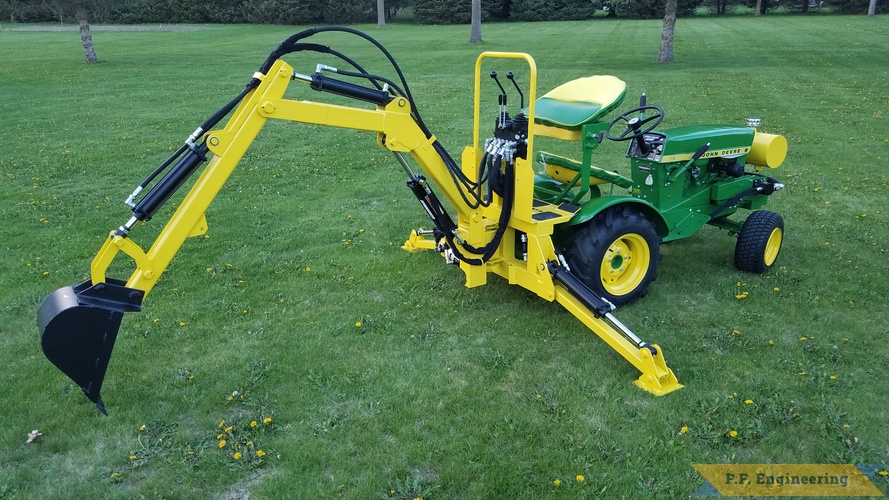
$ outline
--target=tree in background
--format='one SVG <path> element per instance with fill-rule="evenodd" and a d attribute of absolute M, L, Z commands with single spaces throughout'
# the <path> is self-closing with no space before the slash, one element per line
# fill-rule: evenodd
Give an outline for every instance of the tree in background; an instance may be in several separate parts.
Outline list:
<path fill-rule="evenodd" d="M 386 19 L 385 0 L 377 0 L 377 26 L 380 28 L 386 28 Z"/>
<path fill-rule="evenodd" d="M 674 34 L 677 15 L 677 0 L 666 0 L 665 8 L 665 12 L 659 50 L 656 62 L 662 63 L 665 62 L 669 63 L 673 62 L 673 50 Z"/>
<path fill-rule="evenodd" d="M 871 17 L 875 15 L 876 5 L 877 0 L 870 0 L 867 16 Z"/>
<path fill-rule="evenodd" d="M 81 40 L 85 55 L 85 63 L 93 63 L 97 62 L 97 57 L 94 49 L 88 17 L 88 9 L 85 0 L 73 0 L 73 8 L 75 16 L 78 21 Z"/>
<path fill-rule="evenodd" d="M 470 44 L 478 44 L 482 42 L 481 23 L 481 0 L 471 0 L 471 29 Z"/>

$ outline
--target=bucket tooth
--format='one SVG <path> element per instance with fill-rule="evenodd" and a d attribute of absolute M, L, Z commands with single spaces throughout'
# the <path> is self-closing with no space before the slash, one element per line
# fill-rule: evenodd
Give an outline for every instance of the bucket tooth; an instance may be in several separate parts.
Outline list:
<path fill-rule="evenodd" d="M 79 386 L 87 397 L 103 413 L 107 414 L 100 395 L 101 388 L 124 312 L 140 310 L 144 293 L 140 290 L 127 288 L 122 281 L 110 280 L 94 285 L 89 281 L 76 286 L 63 287 L 50 294 L 43 302 L 38 313 L 42 349 L 46 357 L 60 370 Z"/>

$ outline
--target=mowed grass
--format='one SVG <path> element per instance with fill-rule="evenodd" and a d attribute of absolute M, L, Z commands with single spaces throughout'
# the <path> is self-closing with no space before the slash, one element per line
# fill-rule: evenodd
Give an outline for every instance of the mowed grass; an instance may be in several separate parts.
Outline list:
<path fill-rule="evenodd" d="M 270 122 L 208 212 L 209 234 L 188 241 L 139 314 L 126 315 L 103 389 L 107 418 L 41 355 L 35 315 L 46 294 L 88 277 L 90 262 L 107 234 L 131 216 L 121 200 L 199 124 L 237 93 L 278 43 L 302 27 L 218 26 L 183 32 L 93 32 L 101 64 L 85 65 L 77 33 L 0 32 L 0 297 L 3 381 L 0 432 L 0 498 L 243 498 L 592 498 L 673 498 L 691 495 L 703 482 L 693 463 L 888 463 L 889 441 L 885 371 L 889 362 L 887 190 L 889 186 L 889 33 L 885 17 L 682 18 L 677 27 L 676 64 L 655 65 L 660 22 L 632 21 L 484 25 L 484 45 L 468 46 L 468 27 L 366 26 L 401 62 L 425 120 L 455 157 L 472 138 L 472 68 L 480 50 L 526 51 L 537 59 L 541 91 L 582 75 L 613 74 L 629 83 L 626 111 L 642 93 L 667 111 L 664 127 L 702 123 L 744 124 L 750 115 L 763 119 L 763 130 L 785 134 L 791 147 L 786 163 L 772 174 L 787 185 L 768 205 L 786 218 L 786 240 L 778 265 L 768 275 L 747 275 L 732 269 L 734 239 L 713 227 L 662 248 L 664 257 L 650 295 L 616 314 L 641 337 L 660 346 L 685 389 L 657 398 L 631 384 L 639 373 L 567 312 L 497 278 L 476 290 L 463 287 L 463 275 L 431 252 L 411 256 L 399 248 L 411 228 L 430 225 L 392 156 L 374 146 L 373 134 Z M 388 71 L 380 55 L 358 39 L 335 35 L 321 40 L 379 73 Z M 606 142 L 597 154 L 597 165 L 627 171 L 622 145 Z M 168 207 L 131 236 L 146 249 L 171 212 Z M 287 59 L 303 74 L 329 59 L 303 55 Z M 296 84 L 293 98 L 319 97 Z M 132 267 L 115 264 L 118 277 L 127 277 Z M 43 432 L 34 443 L 24 443 L 33 428 Z M 887 478 L 873 478 L 880 490 L 889 491 Z"/>

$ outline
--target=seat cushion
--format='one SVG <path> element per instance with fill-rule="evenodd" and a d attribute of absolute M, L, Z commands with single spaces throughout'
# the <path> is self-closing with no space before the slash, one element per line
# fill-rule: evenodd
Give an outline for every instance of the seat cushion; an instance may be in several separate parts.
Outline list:
<path fill-rule="evenodd" d="M 573 80 L 557 87 L 538 99 L 535 106 L 535 121 L 546 125 L 575 130 L 586 124 L 600 121 L 608 113 L 621 104 L 626 92 L 626 83 L 618 78 L 608 75 L 597 75 Z"/>

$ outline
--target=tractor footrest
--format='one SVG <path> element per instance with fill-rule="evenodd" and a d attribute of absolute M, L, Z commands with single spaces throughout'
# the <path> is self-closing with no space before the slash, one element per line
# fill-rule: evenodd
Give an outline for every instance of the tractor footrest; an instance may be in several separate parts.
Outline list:
<path fill-rule="evenodd" d="M 536 222 L 542 222 L 546 221 L 554 224 L 558 224 L 570 220 L 579 209 L 577 206 L 566 203 L 562 203 L 558 205 L 551 204 L 541 200 L 534 199 L 532 209 L 532 219 Z"/>

